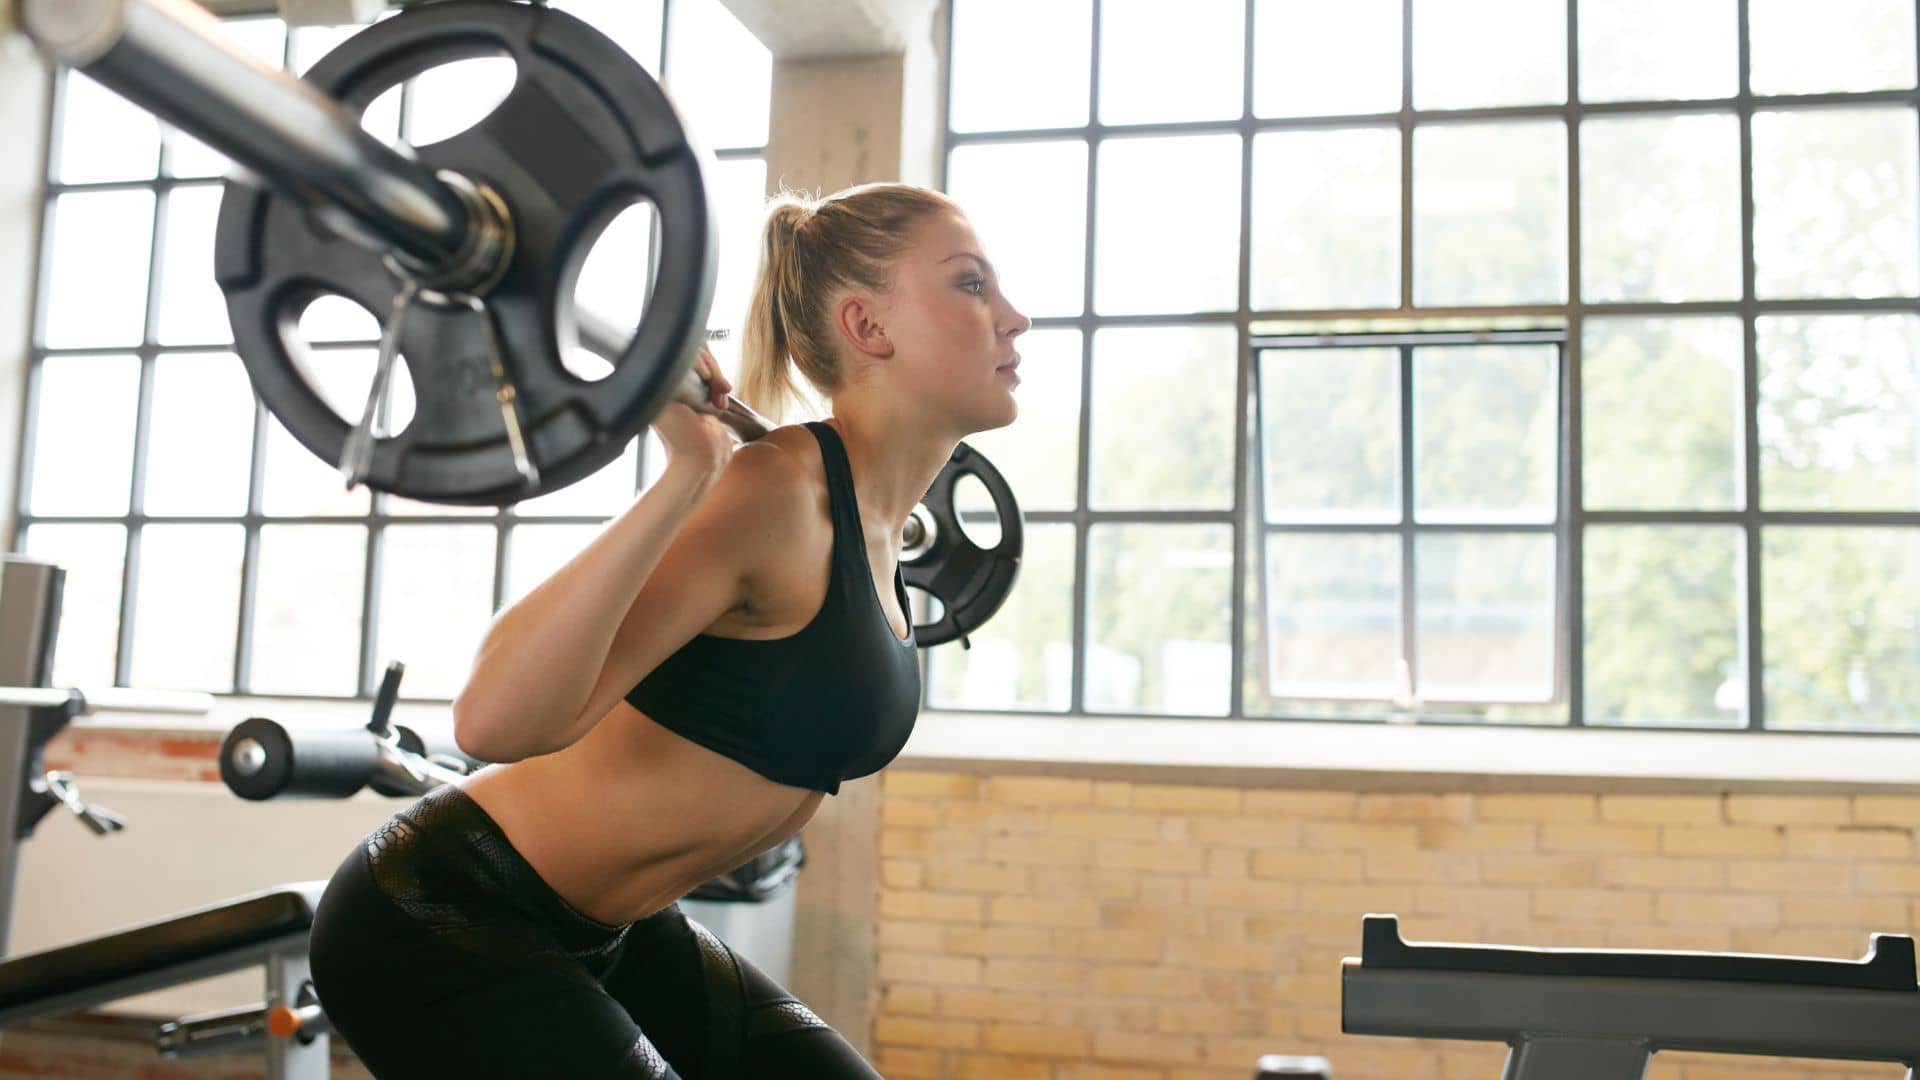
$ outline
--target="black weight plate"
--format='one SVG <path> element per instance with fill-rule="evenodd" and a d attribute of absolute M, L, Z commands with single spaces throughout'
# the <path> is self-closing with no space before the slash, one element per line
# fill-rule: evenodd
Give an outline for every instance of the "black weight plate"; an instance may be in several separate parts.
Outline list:
<path fill-rule="evenodd" d="M 919 588 L 940 600 L 943 610 L 938 619 L 915 627 L 918 643 L 923 649 L 961 638 L 978 628 L 1002 606 L 1013 588 L 1023 550 L 1023 521 L 1010 487 L 989 461 L 965 443 L 959 444 L 919 505 L 933 525 L 925 550 L 900 562 L 907 585 Z M 979 478 L 992 498 L 1000 523 L 1000 539 L 992 549 L 981 548 L 968 537 L 961 526 L 954 499 L 956 485 L 967 474 Z"/>
<path fill-rule="evenodd" d="M 491 114 L 462 133 L 412 152 L 435 170 L 451 170 L 497 191 L 510 210 L 515 236 L 511 262 L 484 299 L 494 316 L 506 374 L 516 389 L 521 424 L 540 482 L 528 486 L 515 466 L 487 358 L 487 336 L 479 314 L 417 301 L 405 321 L 400 347 L 413 381 L 416 414 L 405 430 L 376 440 L 366 481 L 370 487 L 429 502 L 484 505 L 516 501 L 573 483 L 613 460 L 671 396 L 699 349 L 715 276 L 715 231 L 701 154 L 659 86 L 622 48 L 578 18 L 546 7 L 493 0 L 447 0 L 409 7 L 347 39 L 305 76 L 358 117 L 382 91 L 431 68 L 473 57 L 508 55 L 518 68 L 515 86 Z M 306 349 L 292 338 L 299 313 L 315 296 L 337 292 L 386 319 L 403 284 L 379 256 L 324 229 L 301 201 L 230 181 L 220 210 L 215 275 L 225 292 L 238 351 L 266 407 L 310 450 L 336 467 L 352 424 L 329 407 L 302 373 Z M 631 341 L 606 378 L 588 383 L 565 369 L 559 345 L 580 266 L 605 223 L 641 198 L 659 209 L 659 257 L 653 295 Z"/>

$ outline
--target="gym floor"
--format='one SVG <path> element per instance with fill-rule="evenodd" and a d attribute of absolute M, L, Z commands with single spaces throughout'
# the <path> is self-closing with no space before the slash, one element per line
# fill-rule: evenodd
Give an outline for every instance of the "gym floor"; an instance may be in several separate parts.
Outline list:
<path fill-rule="evenodd" d="M 567 4 L 655 70 L 709 149 L 722 255 L 713 326 L 744 305 L 760 205 L 770 192 L 897 178 L 945 188 L 969 211 L 1011 297 L 1030 315 L 1018 425 L 969 440 L 1006 474 L 1025 516 L 1026 551 L 1012 599 L 970 642 L 928 651 L 921 725 L 900 760 L 828 801 L 806 833 L 790 987 L 894 1079 L 1246 1080 L 1260 1054 L 1325 1054 L 1342 1080 L 1498 1076 L 1499 1045 L 1343 1035 L 1339 961 L 1358 954 L 1361 915 L 1391 911 L 1416 940 L 1861 957 L 1871 935 L 1920 929 L 1920 104 L 1913 0 L 1678 5 L 1370 0 L 1313 10 L 1262 0 L 764 4 L 761 0 L 585 0 Z M 82 720 L 48 752 L 100 802 L 141 807 L 149 829 L 102 842 L 53 817 L 24 845 L 10 949 L 36 949 L 280 882 L 328 875 L 343 846 L 398 805 L 372 796 L 296 809 L 229 798 L 214 763 L 221 733 L 248 715 L 360 724 L 386 659 L 408 662 L 404 720 L 439 725 L 489 615 L 562 563 L 659 472 L 660 449 L 641 439 L 605 472 L 506 515 L 340 491 L 331 473 L 253 404 L 210 267 L 221 161 L 82 77 L 50 70 L 15 36 L 1 41 L 0 173 L 0 521 L 10 549 L 70 565 L 55 684 L 165 687 L 216 694 L 210 716 Z M 154 1063 L 151 1021 L 234 1003 L 253 983 L 233 977 L 6 1034 L 0 1077 L 258 1076 L 245 1056 Z M 483 64 L 417 86 L 369 121 L 421 144 L 459 128 L 503 90 Z M 1898 1080 L 1895 1065 L 1661 1053 L 1648 1074 L 1661 1080 Z M 285 26 L 269 4 L 212 4 L 262 60 L 302 71 L 348 30 Z M 612 296 L 649 236 L 644 214 L 617 220 L 582 291 Z M 324 352 L 372 361 L 365 313 L 320 310 L 303 328 Z M 334 1076 L 367 1075 L 337 1046 Z"/>

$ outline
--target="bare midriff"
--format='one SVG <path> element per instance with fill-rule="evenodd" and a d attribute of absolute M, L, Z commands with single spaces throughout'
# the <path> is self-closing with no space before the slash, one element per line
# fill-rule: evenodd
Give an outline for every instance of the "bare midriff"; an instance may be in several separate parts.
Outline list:
<path fill-rule="evenodd" d="M 623 700 L 578 741 L 560 752 L 484 769 L 463 782 L 463 788 L 500 826 L 515 848 L 566 902 L 592 920 L 615 925 L 643 918 L 670 905 L 694 887 L 789 839 L 810 820 L 825 793 L 778 783 L 662 727 Z"/>

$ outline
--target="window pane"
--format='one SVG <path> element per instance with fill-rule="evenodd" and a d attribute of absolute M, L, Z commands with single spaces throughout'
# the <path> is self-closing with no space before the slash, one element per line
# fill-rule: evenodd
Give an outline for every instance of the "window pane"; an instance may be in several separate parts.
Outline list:
<path fill-rule="evenodd" d="M 1743 727 L 1748 684 L 1741 638 L 1743 538 L 1739 528 L 1656 526 L 1593 526 L 1584 533 L 1584 716 L 1589 724 L 1712 726 Z"/>
<path fill-rule="evenodd" d="M 1398 695 L 1401 652 L 1401 541 L 1398 535 L 1327 535 L 1271 533 L 1267 535 L 1265 596 L 1267 694 L 1277 697 L 1308 697 L 1389 699 Z"/>
<path fill-rule="evenodd" d="M 1915 86 L 1915 8 L 1908 0 L 1830 0 L 1816 5 L 1799 0 L 1750 0 L 1751 80 L 1754 94 L 1766 95 L 1861 91 L 1908 88 Z"/>
<path fill-rule="evenodd" d="M 1757 112 L 1753 117 L 1755 293 L 1762 297 L 1853 297 L 1910 296 L 1920 292 L 1920 224 L 1915 213 L 1920 194 L 1915 175 L 1920 152 L 1914 110 L 1905 107 Z"/>
<path fill-rule="evenodd" d="M 1224 715 L 1230 706 L 1232 530 L 1226 525 L 1104 525 L 1090 529 L 1085 703 L 1089 711 Z"/>
<path fill-rule="evenodd" d="M 1414 350 L 1416 515 L 1420 521 L 1461 521 L 1550 522 L 1556 519 L 1558 423 L 1558 349 L 1552 345 L 1427 347 Z"/>
<path fill-rule="evenodd" d="M 766 162 L 761 158 L 718 160 L 711 173 L 710 187 L 719 233 L 719 262 L 708 326 L 715 328 L 743 327 L 757 268 L 761 230 L 765 222 L 766 190 Z"/>
<path fill-rule="evenodd" d="M 1756 319 L 1760 398 L 1758 413 L 1762 504 L 1766 509 L 1909 510 L 1920 508 L 1920 442 L 1915 435 L 1920 419 L 1920 318 L 1904 314 L 1766 317 Z"/>
<path fill-rule="evenodd" d="M 1544 701 L 1552 696 L 1554 683 L 1556 540 L 1551 534 L 1423 534 L 1416 541 L 1417 693 L 1423 699 L 1445 701 Z"/>
<path fill-rule="evenodd" d="M 1400 293 L 1401 205 L 1401 138 L 1396 128 L 1258 134 L 1254 139 L 1251 267 L 1253 308 L 1261 310 L 1397 307 Z"/>
<path fill-rule="evenodd" d="M 557 490 L 515 504 L 514 513 L 523 516 L 572 516 L 613 517 L 623 512 L 636 498 L 638 439 L 629 439 L 620 457 L 584 479 Z"/>
<path fill-rule="evenodd" d="M 1715 98 L 1732 98 L 1738 91 L 1737 0 L 1610 0 L 1580 5 L 1577 42 L 1580 55 L 1579 94 L 1587 102 Z"/>
<path fill-rule="evenodd" d="M 130 682 L 134 686 L 219 692 L 231 691 L 245 532 L 240 525 L 150 525 L 141 530 Z"/>
<path fill-rule="evenodd" d="M 367 531 L 361 526 L 262 526 L 252 627 L 251 692 L 354 696 L 360 656 Z"/>
<path fill-rule="evenodd" d="M 1072 525 L 1027 525 L 1017 587 L 989 622 L 969 635 L 972 649 L 945 647 L 932 649 L 928 701 L 935 708 L 1067 710 L 1071 703 L 1072 655 L 1072 619 L 1075 531 Z"/>
<path fill-rule="evenodd" d="M 1233 504 L 1233 419 L 1237 337 L 1232 326 L 1099 330 L 1094 337 L 1092 422 L 1091 501 L 1099 509 L 1225 509 Z"/>
<path fill-rule="evenodd" d="M 225 297 L 213 276 L 213 248 L 222 189 L 211 184 L 175 188 L 167 197 L 162 246 L 161 281 L 157 299 L 159 314 L 158 339 L 161 344 L 226 344 L 232 339 Z"/>
<path fill-rule="evenodd" d="M 1741 473 L 1743 337 L 1739 320 L 1732 318 L 1592 318 L 1584 324 L 1582 352 L 1583 500 L 1588 509 L 1730 510 L 1740 506 Z"/>
<path fill-rule="evenodd" d="M 1582 292 L 1589 302 L 1646 301 L 1672 302 L 1738 299 L 1742 292 L 1739 119 L 1731 114 L 1588 118 L 1581 127 Z"/>
<path fill-rule="evenodd" d="M 709 149 L 762 146 L 767 143 L 772 79 L 772 55 L 719 0 L 675 0 L 669 10 L 668 52 L 666 90 L 699 144 Z"/>
<path fill-rule="evenodd" d="M 159 124 L 152 114 L 77 71 L 67 70 L 61 92 L 61 121 L 58 142 L 58 163 L 53 175 L 62 183 L 149 179 L 156 175 L 159 153 Z"/>
<path fill-rule="evenodd" d="M 1103 314 L 1232 310 L 1237 305 L 1241 142 L 1236 134 L 1163 138 L 1112 139 L 1101 144 L 1098 158 L 1096 307 Z M 1169 192 L 1179 192 L 1179 213 L 1166 212 Z"/>
<path fill-rule="evenodd" d="M 1043 5 L 1016 0 L 954 0 L 951 45 L 950 125 L 959 132 L 1078 126 L 1088 122 L 1088 91 L 1091 75 L 1091 0 L 1051 0 Z M 1009 77 L 1018 73 L 1044 73 L 1044 78 Z"/>
<path fill-rule="evenodd" d="M 36 559 L 55 563 L 66 569 L 59 624 L 56 634 L 52 684 L 61 687 L 111 686 L 114 681 L 125 552 L 125 529 L 119 525 L 35 525 L 27 527 L 20 550 Z"/>
<path fill-rule="evenodd" d="M 277 18 L 222 19 L 220 30 L 224 37 L 271 69 L 281 70 L 284 64 L 288 31 L 283 21 Z M 169 125 L 162 124 L 162 136 L 168 148 L 168 174 L 177 177 L 207 177 L 225 175 L 231 164 L 230 160 L 197 139 Z M 296 38 L 312 35 L 328 35 L 342 39 L 362 27 L 351 25 L 342 27 L 304 28 L 296 32 Z M 393 111 L 395 132 L 397 130 L 397 107 Z M 318 58 L 317 50 L 309 60 Z"/>
<path fill-rule="evenodd" d="M 252 388 L 239 359 L 231 353 L 212 354 L 167 354 L 157 357 L 143 507 L 146 513 L 158 515 L 239 515 L 246 512 L 256 403 Z"/>
<path fill-rule="evenodd" d="M 1191 0 L 1176 6 L 1157 0 L 1104 0 L 1101 9 L 1101 54 L 1100 121 L 1107 124 L 1121 124 L 1226 119 L 1241 116 L 1243 109 L 1243 64 L 1246 0 Z"/>
<path fill-rule="evenodd" d="M 606 529 L 603 525 L 570 525 L 520 525 L 513 528 L 508 537 L 508 561 L 503 608 L 522 598 L 587 547 L 591 541 Z"/>
<path fill-rule="evenodd" d="M 1267 117 L 1364 114 L 1397 111 L 1402 103 L 1402 0 L 1351 0 L 1336 4 L 1308 3 L 1297 0 L 1255 0 L 1254 108 L 1257 115 Z"/>
<path fill-rule="evenodd" d="M 366 514 L 370 508 L 370 492 L 364 485 L 348 492 L 341 474 L 298 442 L 277 419 L 268 413 L 266 420 L 268 427 L 263 466 L 262 507 L 264 513 L 276 516 L 356 516 Z"/>
<path fill-rule="evenodd" d="M 488 116 L 511 91 L 519 75 L 513 59 L 502 56 L 475 56 L 434 65 L 413 78 L 403 123 L 404 136 L 411 146 L 425 146 L 457 136 Z"/>
<path fill-rule="evenodd" d="M 384 533 L 379 587 L 376 666 L 382 668 L 395 659 L 407 664 L 402 693 L 409 698 L 454 698 L 469 675 L 474 655 L 491 617 L 496 531 L 492 526 L 407 525 L 387 528 Z"/>
<path fill-rule="evenodd" d="M 1920 700 L 1920 528 L 1804 528 L 1770 527 L 1763 532 L 1763 586 L 1766 719 L 1767 727 L 1920 731 L 1913 703 Z"/>
<path fill-rule="evenodd" d="M 52 200 L 47 237 L 52 247 L 48 277 L 44 342 L 49 349 L 130 346 L 143 341 L 155 199 L 151 190 L 67 193 Z"/>
<path fill-rule="evenodd" d="M 1424 126 L 1414 131 L 1415 301 L 1422 306 L 1563 303 L 1567 295 L 1567 225 L 1566 128 L 1560 121 Z"/>
<path fill-rule="evenodd" d="M 1566 6 L 1537 0 L 1416 0 L 1413 6 L 1414 102 L 1417 109 L 1447 109 L 1554 103 L 1566 101 Z"/>
<path fill-rule="evenodd" d="M 1263 350 L 1260 365 L 1262 472 L 1266 522 L 1400 521 L 1401 401 L 1399 350 L 1391 348 L 1332 348 Z"/>
<path fill-rule="evenodd" d="M 128 512 L 139 380 L 139 360 L 134 356 L 54 357 L 46 358 L 38 367 L 34 433 L 31 444 L 32 471 L 29 510 L 35 515 L 123 515 Z"/>
<path fill-rule="evenodd" d="M 662 0 L 557 0 L 550 6 L 582 18 L 619 44 L 657 78 L 660 70 L 662 19 Z"/>
<path fill-rule="evenodd" d="M 1005 294 L 1023 312 L 1033 317 L 1078 314 L 1084 309 L 1087 143 L 1076 141 L 969 145 L 957 146 L 949 157 L 947 191 L 964 209 L 987 255 L 995 264 Z"/>
<path fill-rule="evenodd" d="M 1011 426 L 968 436 L 965 441 L 985 456 L 1004 477 L 1023 511 L 1074 509 L 1077 503 L 1082 336 L 1077 329 L 1049 329 L 1028 332 L 1017 340 L 1023 384 L 1016 394 L 1020 416 Z M 1022 589 L 1029 567 L 1023 566 Z"/>

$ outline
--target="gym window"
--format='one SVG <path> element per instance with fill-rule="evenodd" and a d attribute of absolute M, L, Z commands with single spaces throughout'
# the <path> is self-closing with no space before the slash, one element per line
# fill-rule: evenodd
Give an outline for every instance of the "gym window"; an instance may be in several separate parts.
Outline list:
<path fill-rule="evenodd" d="M 1022 423 L 971 439 L 1006 474 L 1027 514 L 1027 549 L 1015 595 L 972 644 L 929 657 L 928 701 L 941 708 L 1326 719 L 1772 730 L 1920 731 L 1920 274 L 1920 108 L 1912 0 L 1813 5 L 1791 1 L 1353 0 L 1349 3 L 952 0 L 946 179 L 1035 328 L 1023 341 Z"/>
<path fill-rule="evenodd" d="M 294 697 L 368 697 L 389 659 L 406 662 L 405 696 L 446 699 L 457 692 L 492 613 L 566 561 L 657 474 L 662 455 L 636 442 L 603 472 L 558 492 L 499 510 L 428 505 L 361 489 L 353 492 L 259 406 L 232 347 L 224 300 L 212 278 L 212 243 L 226 160 L 79 74 L 62 73 L 54 97 L 46 220 L 29 382 L 27 431 L 12 549 L 57 561 L 69 569 L 54 677 L 61 686 L 116 684 Z M 716 152 L 721 235 L 729 250 L 751 249 L 763 197 L 772 58 L 717 0 L 577 0 L 553 4 L 591 21 L 664 79 L 690 127 Z M 481 117 L 510 85 L 499 61 L 472 60 L 438 69 L 373 103 L 365 122 L 376 134 L 427 143 Z M 301 319 L 323 394 L 345 415 L 358 416 L 370 383 L 379 330 L 372 314 L 342 300 L 321 300 Z M 299 73 L 358 27 L 289 29 L 277 18 L 230 19 L 225 31 L 263 60 Z M 586 272 L 620 292 L 646 273 L 650 225 L 643 209 L 615 219 Z M 713 311 L 719 326 L 744 307 L 753 267 L 723 264 Z"/>

